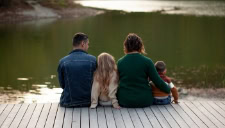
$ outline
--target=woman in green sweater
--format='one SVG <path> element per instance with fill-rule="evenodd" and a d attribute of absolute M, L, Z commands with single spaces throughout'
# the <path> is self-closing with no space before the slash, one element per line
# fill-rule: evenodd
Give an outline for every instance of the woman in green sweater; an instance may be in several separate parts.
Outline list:
<path fill-rule="evenodd" d="M 145 49 L 141 38 L 137 35 L 133 33 L 130 33 L 126 38 L 124 42 L 124 51 L 126 55 L 119 59 L 118 62 L 118 68 L 120 83 L 119 81 L 119 86 L 117 94 L 117 96 L 120 106 L 125 107 L 129 107 L 133 108 L 140 107 L 146 107 L 152 105 L 153 101 L 153 97 L 151 88 L 149 85 L 149 79 L 162 91 L 166 93 L 170 93 L 170 89 L 166 83 L 160 78 L 151 59 L 142 55 L 143 54 L 145 54 Z"/>

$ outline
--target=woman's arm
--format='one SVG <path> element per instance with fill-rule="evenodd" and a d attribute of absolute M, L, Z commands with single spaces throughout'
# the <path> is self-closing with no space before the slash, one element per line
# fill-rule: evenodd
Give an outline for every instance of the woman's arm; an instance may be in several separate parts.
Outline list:
<path fill-rule="evenodd" d="M 169 94 L 170 92 L 170 87 L 162 80 L 158 74 L 158 72 L 156 70 L 154 65 L 152 61 L 150 60 L 148 63 L 148 71 L 150 79 L 152 80 L 156 87 L 160 89 L 162 91 Z"/>
<path fill-rule="evenodd" d="M 65 87 L 64 75 L 63 70 L 64 67 L 63 66 L 61 63 L 59 63 L 57 71 L 58 73 L 58 77 L 59 83 L 61 88 L 64 89 Z"/>

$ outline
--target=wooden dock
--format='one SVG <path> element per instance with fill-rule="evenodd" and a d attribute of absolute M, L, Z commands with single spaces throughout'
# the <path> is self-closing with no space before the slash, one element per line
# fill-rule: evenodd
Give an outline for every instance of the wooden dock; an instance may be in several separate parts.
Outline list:
<path fill-rule="evenodd" d="M 67 108 L 59 107 L 58 103 L 36 104 L 0 104 L 0 127 L 3 128 L 162 128 L 198 128 L 225 128 L 225 101 L 186 101 L 182 101 L 181 103 L 168 105 L 145 107 L 147 108 L 121 108 L 120 110 L 114 109 L 110 107 L 98 107 L 97 109 L 81 108 Z"/>

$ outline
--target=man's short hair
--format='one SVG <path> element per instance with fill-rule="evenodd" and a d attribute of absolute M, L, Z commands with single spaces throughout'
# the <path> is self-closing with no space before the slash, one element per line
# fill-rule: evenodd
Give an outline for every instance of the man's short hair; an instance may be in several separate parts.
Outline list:
<path fill-rule="evenodd" d="M 86 34 L 79 32 L 80 33 L 76 33 L 73 38 L 72 43 L 73 41 L 73 46 L 75 46 L 75 47 L 80 45 L 82 41 L 83 42 L 84 40 L 85 44 L 88 40 L 88 36 Z"/>
<path fill-rule="evenodd" d="M 164 72 L 164 71 L 166 68 L 166 64 L 162 61 L 158 61 L 155 63 L 155 67 L 158 72 Z"/>

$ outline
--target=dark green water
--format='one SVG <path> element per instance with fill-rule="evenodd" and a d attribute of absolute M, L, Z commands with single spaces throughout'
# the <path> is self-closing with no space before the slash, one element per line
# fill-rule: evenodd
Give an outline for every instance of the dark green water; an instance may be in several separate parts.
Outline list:
<path fill-rule="evenodd" d="M 113 11 L 98 16 L 85 18 L 74 20 L 38 21 L 29 23 L 7 24 L 0 25 L 0 86 L 1 90 L 18 90 L 21 92 L 26 92 L 33 89 L 36 89 L 35 85 L 45 85 L 49 88 L 59 87 L 57 77 L 57 68 L 59 59 L 68 54 L 72 48 L 72 37 L 77 32 L 83 32 L 89 35 L 90 41 L 90 47 L 88 52 L 96 56 L 103 52 L 107 52 L 113 55 L 117 60 L 124 55 L 123 50 L 123 42 L 128 33 L 136 33 L 143 39 L 147 54 L 153 61 L 162 60 L 167 64 L 168 70 L 168 76 L 172 77 L 175 84 L 179 87 L 199 87 L 206 88 L 210 87 L 221 88 L 225 87 L 225 17 L 200 17 L 192 16 L 170 15 L 164 15 L 156 13 L 124 13 Z"/>

